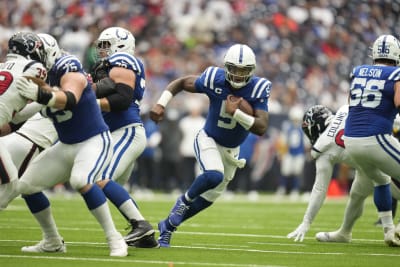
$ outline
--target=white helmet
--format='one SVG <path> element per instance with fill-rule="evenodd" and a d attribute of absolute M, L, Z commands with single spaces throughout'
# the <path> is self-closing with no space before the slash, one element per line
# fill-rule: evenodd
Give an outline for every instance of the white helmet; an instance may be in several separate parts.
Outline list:
<path fill-rule="evenodd" d="M 256 67 L 256 63 L 255 54 L 249 46 L 242 44 L 235 44 L 229 48 L 224 58 L 225 75 L 225 79 L 230 83 L 232 87 L 236 89 L 244 87 L 250 80 L 253 74 Z"/>
<path fill-rule="evenodd" d="M 125 52 L 134 55 L 135 47 L 135 39 L 131 32 L 123 28 L 119 27 L 111 27 L 102 31 L 96 42 L 96 46 L 100 57 L 105 57 L 100 52 L 106 52 L 106 56 L 109 56 L 117 52 Z"/>
<path fill-rule="evenodd" d="M 46 67 L 49 71 L 52 68 L 55 63 L 56 59 L 60 57 L 62 53 L 55 38 L 52 36 L 48 34 L 43 33 L 39 33 L 38 35 L 43 43 L 45 54 L 44 62 L 42 62 Z"/>
<path fill-rule="evenodd" d="M 372 48 L 372 58 L 375 62 L 376 59 L 387 59 L 395 61 L 396 65 L 398 65 L 400 61 L 400 43 L 398 39 L 391 35 L 380 35 L 375 41 Z"/>

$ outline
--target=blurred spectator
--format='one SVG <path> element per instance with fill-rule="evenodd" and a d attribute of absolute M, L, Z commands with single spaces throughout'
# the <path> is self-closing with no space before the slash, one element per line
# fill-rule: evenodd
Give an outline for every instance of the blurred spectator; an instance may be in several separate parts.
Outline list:
<path fill-rule="evenodd" d="M 182 134 L 182 138 L 180 144 L 180 153 L 182 157 L 180 164 L 180 180 L 182 184 L 180 187 L 183 188 L 188 188 L 195 178 L 199 175 L 200 171 L 195 155 L 194 148 L 194 140 L 200 129 L 202 129 L 205 123 L 205 119 L 202 114 L 204 108 L 200 99 L 194 98 L 189 98 L 189 95 L 186 104 L 188 114 L 181 118 L 179 122 L 179 128 Z"/>
<path fill-rule="evenodd" d="M 146 189 L 160 189 L 159 173 L 157 173 L 158 167 L 159 155 L 158 146 L 162 138 L 159 129 L 158 125 L 153 122 L 149 117 L 148 108 L 146 105 L 142 105 L 142 118 L 144 126 L 146 132 L 147 144 L 146 148 L 137 160 L 136 168 L 135 168 L 129 181 L 129 188 L 131 192 L 134 185 L 138 186 L 141 190 Z"/>
<path fill-rule="evenodd" d="M 179 111 L 173 108 L 171 108 L 166 111 L 166 116 L 164 120 L 159 124 L 159 128 L 161 135 L 161 141 L 159 145 L 161 152 L 160 170 L 159 177 L 160 185 L 159 183 L 160 188 L 169 192 L 177 190 L 183 190 L 180 172 L 180 163 L 182 159 L 180 152 L 180 145 L 182 138 L 182 133 L 179 128 L 179 121 L 180 115 Z"/>
<path fill-rule="evenodd" d="M 284 122 L 282 128 L 282 133 L 279 144 L 281 170 L 281 174 L 276 192 L 276 196 L 279 198 L 290 192 L 290 196 L 291 200 L 298 200 L 301 184 L 301 179 L 303 175 L 305 159 L 305 155 L 304 134 L 302 128 L 303 110 L 300 106 L 295 106 L 290 109 L 289 116 L 289 120 Z"/>
<path fill-rule="evenodd" d="M 254 151 L 259 137 L 253 133 L 249 133 L 249 134 L 243 143 L 241 144 L 240 149 L 239 158 L 242 158 L 246 160 L 246 164 L 244 168 L 238 168 L 235 174 L 234 178 L 228 185 L 228 190 L 232 191 L 241 192 L 246 192 L 252 189 L 252 183 L 251 176 L 253 169 L 254 162 L 252 160 L 254 155 L 255 155 Z"/>

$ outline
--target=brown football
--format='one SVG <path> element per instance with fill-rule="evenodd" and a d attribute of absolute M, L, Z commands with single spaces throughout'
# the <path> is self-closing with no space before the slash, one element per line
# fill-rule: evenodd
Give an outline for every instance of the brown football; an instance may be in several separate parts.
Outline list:
<path fill-rule="evenodd" d="M 240 103 L 239 105 L 239 109 L 243 111 L 245 113 L 249 115 L 255 116 L 254 115 L 254 110 L 253 108 L 248 101 L 243 98 Z M 229 95 L 229 100 L 232 101 L 236 101 L 241 97 L 233 95 Z"/>

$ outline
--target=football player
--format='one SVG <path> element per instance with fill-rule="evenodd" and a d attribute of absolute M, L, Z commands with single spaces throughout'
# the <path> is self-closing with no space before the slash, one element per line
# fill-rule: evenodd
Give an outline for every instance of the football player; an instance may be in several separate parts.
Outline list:
<path fill-rule="evenodd" d="M 104 193 L 96 184 L 112 157 L 112 146 L 111 135 L 98 107 L 95 95 L 78 59 L 61 51 L 55 39 L 51 36 L 42 34 L 40 38 L 45 53 L 40 60 L 47 67 L 49 84 L 36 82 L 32 79 L 24 77 L 19 78 L 16 83 L 19 93 L 26 98 L 47 106 L 41 112 L 45 116 L 51 119 L 57 132 L 59 141 L 32 160 L 16 185 L 18 194 L 38 196 L 29 207 L 33 213 L 40 213 L 47 208 L 47 213 L 42 215 L 47 217 L 51 216 L 48 200 L 43 194 L 38 193 L 57 184 L 69 181 L 72 187 L 80 192 L 88 207 L 103 229 L 110 249 L 110 256 L 117 256 L 122 257 L 128 255 L 127 246 L 122 236 L 115 227 Z M 35 245 L 21 248 L 25 252 L 65 252 L 65 247 L 61 237 L 49 239 L 45 238 Z"/>
<path fill-rule="evenodd" d="M 120 27 L 110 27 L 101 32 L 96 42 L 99 56 L 101 60 L 92 75 L 94 82 L 93 87 L 96 93 L 98 103 L 101 108 L 105 121 L 110 129 L 114 145 L 113 149 L 114 153 L 111 162 L 102 175 L 102 180 L 98 182 L 106 195 L 129 221 L 132 229 L 125 237 L 127 244 L 131 246 L 145 248 L 155 248 L 159 247 L 158 243 L 155 238 L 155 231 L 149 222 L 145 219 L 128 193 L 122 186 L 127 182 L 133 170 L 136 161 L 146 147 L 146 133 L 140 115 L 140 102 L 143 97 L 145 86 L 145 71 L 142 61 L 135 56 L 135 37 L 127 30 Z"/>
<path fill-rule="evenodd" d="M 35 77 L 41 79 L 46 79 L 47 75 L 46 69 L 40 61 L 43 56 L 43 47 L 39 38 L 34 34 L 27 32 L 17 32 L 9 39 L 8 46 L 8 53 L 6 58 L 6 62 L 0 64 L 0 125 L 5 125 L 9 123 L 15 113 L 23 108 L 27 104 L 27 100 L 16 91 L 16 81 L 23 75 Z M 0 210 L 6 208 L 8 204 L 14 197 L 16 182 L 18 178 L 18 173 L 16 168 L 9 153 L 2 144 L 0 147 L 0 167 L 3 171 L 0 180 Z"/>
<path fill-rule="evenodd" d="M 381 221 L 384 234 L 384 240 L 390 247 L 400 244 L 399 239 L 396 234 L 392 216 L 392 203 L 390 187 L 392 177 L 400 180 L 400 143 L 392 134 L 392 130 L 394 119 L 400 108 L 400 70 L 398 66 L 400 61 L 400 41 L 392 35 L 381 35 L 374 42 L 372 48 L 372 65 L 361 65 L 354 68 L 350 76 L 351 82 L 349 98 L 349 112 L 344 132 L 344 141 L 346 149 L 359 170 L 367 174 L 374 183 L 374 202 L 378 210 L 378 215 Z"/>
<path fill-rule="evenodd" d="M 189 75 L 175 80 L 168 84 L 157 102 L 152 108 L 150 114 L 152 120 L 159 123 L 163 118 L 167 104 L 174 96 L 183 90 L 192 93 L 202 93 L 207 95 L 210 101 L 207 119 L 203 128 L 198 133 L 194 142 L 195 155 L 203 173 L 197 176 L 187 191 L 179 197 L 166 219 L 159 222 L 158 226 L 160 234 L 158 241 L 162 247 L 169 247 L 172 234 L 181 223 L 208 207 L 221 195 L 234 175 L 237 168 L 242 168 L 245 164 L 245 160 L 238 158 L 240 145 L 250 132 L 261 136 L 265 133 L 268 125 L 268 100 L 271 88 L 271 82 L 264 78 L 253 76 L 256 66 L 255 54 L 249 46 L 242 44 L 235 44 L 228 49 L 224 58 L 224 68 L 210 66 L 199 76 Z M 245 100 L 254 108 L 254 115 L 248 114 L 238 108 L 240 103 Z M 229 97 L 231 94 L 240 98 Z"/>
<path fill-rule="evenodd" d="M 329 109 L 321 105 L 316 105 L 309 108 L 304 114 L 302 128 L 312 145 L 311 156 L 315 159 L 316 169 L 316 176 L 307 209 L 304 215 L 302 223 L 292 232 L 287 235 L 288 238 L 292 238 L 296 241 L 302 242 L 311 225 L 324 202 L 335 164 L 340 163 L 344 163 L 355 168 L 356 164 L 352 161 L 344 147 L 343 138 L 344 129 L 348 112 L 348 105 L 342 106 L 334 116 Z M 356 219 L 362 215 L 365 198 L 369 196 L 373 191 L 373 182 L 360 172 L 356 170 L 354 180 L 350 192 L 350 197 L 346 208 L 343 222 L 341 227 L 338 231 L 330 233 L 318 233 L 316 236 L 317 240 L 324 242 L 351 242 L 351 237 L 352 229 Z M 397 197 L 400 198 L 397 187 L 394 186 L 393 191 L 397 193 Z"/>

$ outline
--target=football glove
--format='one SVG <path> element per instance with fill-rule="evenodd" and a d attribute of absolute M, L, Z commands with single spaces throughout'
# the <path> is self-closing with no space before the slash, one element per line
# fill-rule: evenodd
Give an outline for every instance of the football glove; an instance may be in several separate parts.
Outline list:
<path fill-rule="evenodd" d="M 93 80 L 95 83 L 104 78 L 108 76 L 108 74 L 109 64 L 107 60 L 101 59 L 95 63 L 90 72 L 91 75 Z"/>
<path fill-rule="evenodd" d="M 308 223 L 302 222 L 295 230 L 287 235 L 287 238 L 294 238 L 294 241 L 297 242 L 301 242 L 305 239 L 304 238 L 310 227 L 310 224 Z"/>
<path fill-rule="evenodd" d="M 16 86 L 18 91 L 19 91 L 20 95 L 28 99 L 30 99 L 37 102 L 41 104 L 47 105 L 49 102 L 53 97 L 53 96 L 52 92 L 47 91 L 44 89 L 40 88 L 38 84 L 37 84 L 32 80 L 28 79 L 24 77 L 20 77 L 16 82 Z"/>
<path fill-rule="evenodd" d="M 18 89 L 20 95 L 28 99 L 30 99 L 34 101 L 37 101 L 38 97 L 39 86 L 34 82 L 31 80 L 24 77 L 21 77 L 17 79 L 16 83 L 17 91 Z"/>

